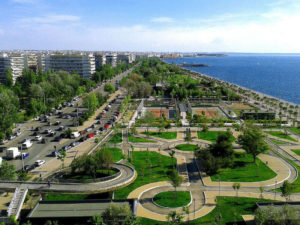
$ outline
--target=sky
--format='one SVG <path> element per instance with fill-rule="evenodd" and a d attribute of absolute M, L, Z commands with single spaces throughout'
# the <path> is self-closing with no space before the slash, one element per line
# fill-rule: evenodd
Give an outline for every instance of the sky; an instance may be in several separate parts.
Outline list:
<path fill-rule="evenodd" d="M 11 50 L 15 49 L 32 50 L 80 50 L 129 51 L 184 52 L 246 52 L 269 53 L 300 53 L 300 0 L 0 0 L 0 50 Z"/>

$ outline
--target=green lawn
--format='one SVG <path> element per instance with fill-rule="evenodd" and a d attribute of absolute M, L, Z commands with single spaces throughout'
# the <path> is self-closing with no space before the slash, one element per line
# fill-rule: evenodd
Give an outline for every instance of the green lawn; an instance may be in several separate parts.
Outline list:
<path fill-rule="evenodd" d="M 284 133 L 280 131 L 266 131 L 266 133 L 270 134 L 277 137 L 291 141 L 297 142 L 297 140 L 296 140 L 288 135 L 287 135 Z"/>
<path fill-rule="evenodd" d="M 120 161 L 123 157 L 122 150 L 119 148 L 105 148 L 108 150 L 112 153 L 114 161 L 115 162 L 116 162 Z"/>
<path fill-rule="evenodd" d="M 286 142 L 279 141 L 275 140 L 271 140 L 274 144 L 281 145 L 282 144 L 286 144 Z"/>
<path fill-rule="evenodd" d="M 298 176 L 296 180 L 292 183 L 294 186 L 293 192 L 297 193 L 300 192 L 300 176 Z M 300 171 L 300 166 L 299 166 L 291 160 L 287 158 L 283 157 L 290 162 L 298 171 L 299 174 Z"/>
<path fill-rule="evenodd" d="M 91 195 L 85 194 L 48 194 L 45 196 L 45 200 L 50 201 L 64 201 L 77 200 L 94 199 L 111 199 L 111 193 L 109 192 L 105 192 L 107 193 L 93 194 L 89 194 Z"/>
<path fill-rule="evenodd" d="M 300 129 L 296 127 L 290 127 L 292 128 L 288 128 L 288 129 L 297 134 L 300 135 Z"/>
<path fill-rule="evenodd" d="M 273 202 L 275 201 L 261 199 L 241 197 L 238 198 L 234 197 L 217 197 L 217 207 L 211 212 L 205 216 L 195 220 L 189 222 L 181 223 L 184 224 L 197 225 L 202 224 L 209 225 L 214 224 L 218 212 L 220 209 L 221 217 L 221 225 L 227 225 L 236 223 L 237 224 L 244 224 L 241 216 L 248 214 L 254 214 L 256 207 L 256 202 Z M 141 218 L 140 221 L 140 225 L 146 224 L 149 225 L 167 225 L 167 222 L 162 222 Z"/>
<path fill-rule="evenodd" d="M 291 151 L 293 151 L 293 152 L 300 156 L 300 149 L 296 149 Z"/>
<path fill-rule="evenodd" d="M 122 132 L 118 133 L 114 135 L 113 136 L 109 141 L 109 143 L 121 143 L 122 141 L 122 133 L 120 133 Z"/>
<path fill-rule="evenodd" d="M 115 196 L 114 194 L 115 199 L 126 199 L 129 193 L 137 188 L 146 184 L 154 182 L 161 181 L 169 180 L 169 176 L 173 168 L 173 167 L 176 163 L 176 159 L 173 160 L 173 165 L 171 157 L 160 155 L 160 153 L 147 151 L 141 152 L 134 151 L 132 154 L 133 159 L 130 161 L 136 170 L 138 174 L 138 176 L 134 182 L 126 187 L 115 191 Z M 152 176 L 151 174 L 150 165 L 150 161 L 152 166 Z"/>
<path fill-rule="evenodd" d="M 128 134 L 129 142 L 135 142 L 133 143 L 144 142 L 151 143 L 155 143 L 155 141 L 143 138 L 137 137 L 133 135 L 129 134 L 129 136 Z"/>
<path fill-rule="evenodd" d="M 164 207 L 168 207 L 172 208 L 181 207 L 185 206 L 189 204 L 191 200 L 191 197 L 190 192 L 186 191 L 177 191 L 175 194 L 175 191 L 169 191 L 167 192 L 162 192 L 158 194 L 153 197 L 153 201 L 157 204 Z M 176 196 L 177 194 L 177 198 Z"/>
<path fill-rule="evenodd" d="M 177 132 L 149 132 L 148 131 L 148 135 L 164 139 L 176 139 L 177 137 Z M 146 132 L 143 132 L 143 134 L 147 134 Z"/>
<path fill-rule="evenodd" d="M 218 174 L 211 176 L 212 181 L 218 181 L 220 175 L 220 180 L 222 181 L 243 182 L 247 182 L 262 181 L 270 179 L 275 177 L 277 174 L 273 171 L 260 160 L 257 157 L 256 161 L 256 165 L 255 163 L 253 163 L 252 155 L 248 154 L 235 153 L 234 163 L 234 167 L 232 168 L 223 168 L 219 170 Z"/>
<path fill-rule="evenodd" d="M 198 136 L 198 139 L 204 139 L 202 140 L 212 141 L 210 142 L 215 143 L 219 134 L 223 133 L 227 133 L 224 131 L 209 131 L 205 132 L 199 131 L 197 132 Z M 234 137 L 233 136 L 233 141 L 237 140 Z"/>
<path fill-rule="evenodd" d="M 85 180 L 93 179 L 94 177 L 90 175 L 88 175 L 84 172 L 80 173 L 72 174 L 65 174 L 63 177 L 63 179 L 76 179 L 84 181 Z M 96 171 L 96 177 L 94 178 L 100 178 L 110 176 L 116 174 L 116 171 L 114 170 L 106 170 L 100 169 Z"/>
<path fill-rule="evenodd" d="M 177 149 L 183 151 L 194 151 L 200 148 L 199 147 L 198 145 L 190 144 L 181 144 L 174 147 Z"/>

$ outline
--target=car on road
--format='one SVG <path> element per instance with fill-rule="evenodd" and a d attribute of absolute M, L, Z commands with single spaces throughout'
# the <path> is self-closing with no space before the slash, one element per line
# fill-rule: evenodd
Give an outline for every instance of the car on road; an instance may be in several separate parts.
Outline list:
<path fill-rule="evenodd" d="M 57 121 L 53 124 L 55 125 L 59 125 L 61 122 L 62 121 Z"/>
<path fill-rule="evenodd" d="M 84 136 L 79 139 L 80 142 L 83 142 L 88 139 Z"/>
<path fill-rule="evenodd" d="M 36 168 L 37 167 L 42 165 L 45 164 L 46 161 L 44 160 L 36 160 L 35 163 Z"/>
<path fill-rule="evenodd" d="M 16 136 L 19 136 L 23 133 L 21 131 L 17 131 L 16 134 Z"/>
<path fill-rule="evenodd" d="M 39 136 L 35 136 L 35 140 L 38 141 L 40 141 L 44 138 L 42 136 L 38 135 Z"/>
<path fill-rule="evenodd" d="M 57 157 L 61 155 L 60 151 L 59 150 L 55 150 L 53 151 L 52 152 L 52 156 Z"/>
<path fill-rule="evenodd" d="M 73 142 L 70 144 L 73 148 L 74 147 L 80 144 L 80 142 Z"/>
<path fill-rule="evenodd" d="M 59 142 L 62 138 L 60 136 L 56 136 L 53 140 L 57 142 Z"/>
<path fill-rule="evenodd" d="M 42 128 L 38 126 L 38 127 L 35 128 L 35 131 L 40 131 Z"/>
<path fill-rule="evenodd" d="M 88 128 L 87 127 L 86 132 L 88 132 L 92 131 L 92 128 Z"/>
<path fill-rule="evenodd" d="M 50 129 L 51 128 L 45 130 L 46 135 L 47 134 L 49 134 L 53 131 Z"/>
<path fill-rule="evenodd" d="M 35 167 L 35 164 L 30 164 L 32 165 L 26 165 L 24 166 L 24 170 L 28 172 L 34 169 L 35 169 L 36 165 Z"/>
<path fill-rule="evenodd" d="M 30 141 L 29 142 L 32 140 L 30 138 L 26 138 L 23 140 L 23 143 Z"/>
<path fill-rule="evenodd" d="M 9 139 L 12 140 L 16 138 L 16 135 L 11 135 Z"/>
<path fill-rule="evenodd" d="M 58 131 L 62 131 L 64 128 L 64 126 L 60 126 L 58 129 Z"/>
<path fill-rule="evenodd" d="M 72 148 L 72 146 L 66 145 L 67 146 L 63 146 L 62 149 L 62 150 L 66 151 Z"/>
<path fill-rule="evenodd" d="M 42 143 L 44 144 L 47 143 L 47 139 L 45 138 L 43 138 L 41 142 Z"/>
<path fill-rule="evenodd" d="M 95 136 L 96 135 L 91 133 L 86 136 L 87 138 L 91 138 Z"/>

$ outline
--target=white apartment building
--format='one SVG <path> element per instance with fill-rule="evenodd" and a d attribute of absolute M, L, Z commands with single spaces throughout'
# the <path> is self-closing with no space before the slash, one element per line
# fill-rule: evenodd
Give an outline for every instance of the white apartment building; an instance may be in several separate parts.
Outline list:
<path fill-rule="evenodd" d="M 99 70 L 102 66 L 106 65 L 106 56 L 102 54 L 95 54 L 95 62 L 96 70 Z"/>
<path fill-rule="evenodd" d="M 91 54 L 87 55 L 79 54 L 72 54 L 65 55 L 61 54 L 57 54 L 55 55 L 46 55 L 45 58 L 45 71 L 51 70 L 58 71 L 65 71 L 70 73 L 75 72 L 76 72 L 85 78 L 90 78 L 93 73 L 95 73 L 95 57 Z"/>
<path fill-rule="evenodd" d="M 116 67 L 117 65 L 117 54 L 113 53 L 114 54 L 107 54 L 106 57 L 106 65 L 111 65 L 112 67 Z"/>
<path fill-rule="evenodd" d="M 6 80 L 6 73 L 7 69 L 11 68 L 13 81 L 15 84 L 16 79 L 20 76 L 21 76 L 23 71 L 26 66 L 25 65 L 26 63 L 23 54 L 18 54 L 14 53 L 10 54 L 6 53 L 2 53 L 0 56 L 0 82 L 3 82 L 3 84 Z"/>

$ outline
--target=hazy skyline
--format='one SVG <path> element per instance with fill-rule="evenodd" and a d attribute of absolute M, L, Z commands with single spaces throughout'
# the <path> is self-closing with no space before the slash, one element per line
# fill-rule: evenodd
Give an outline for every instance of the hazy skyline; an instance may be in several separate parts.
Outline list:
<path fill-rule="evenodd" d="M 21 49 L 43 49 L 58 50 L 62 49 L 91 50 L 155 51 L 232 52 L 259 52 L 300 53 L 300 33 L 297 28 L 300 23 L 300 0 L 213 0 L 209 1 L 199 0 L 184 1 L 180 0 L 113 0 L 109 1 L 99 0 L 53 0 L 49 1 L 43 0 L 1 0 L 0 31 L 0 50 Z"/>

